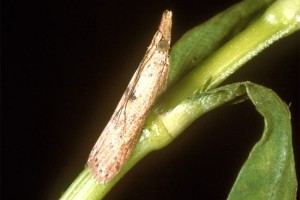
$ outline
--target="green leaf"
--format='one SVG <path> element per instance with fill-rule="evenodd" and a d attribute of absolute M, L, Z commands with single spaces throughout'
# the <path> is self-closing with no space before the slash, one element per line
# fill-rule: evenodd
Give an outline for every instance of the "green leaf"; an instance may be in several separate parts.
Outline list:
<path fill-rule="evenodd" d="M 253 148 L 247 160 L 243 166 L 229 195 L 228 199 L 231 200 L 250 199 L 248 200 L 280 199 L 289 200 L 296 199 L 297 183 L 292 143 L 292 138 L 290 116 L 289 109 L 273 91 L 264 87 L 248 82 L 244 83 L 238 83 L 218 88 L 208 92 L 200 92 L 189 98 L 183 101 L 171 111 L 161 115 L 161 119 L 164 123 L 165 127 L 171 135 L 175 137 L 201 115 L 226 103 L 241 98 L 245 98 L 246 94 L 254 105 L 256 109 L 264 118 L 265 125 L 262 137 Z"/>
<path fill-rule="evenodd" d="M 244 200 L 275 199 L 281 200 L 296 199 L 297 183 L 292 143 L 290 115 L 288 108 L 274 92 L 261 86 L 250 84 L 245 84 L 246 90 L 248 95 L 258 112 L 264 117 L 265 125 L 263 135 L 259 142 L 254 147 L 250 153 L 248 158 L 241 170 L 228 198 L 229 200 L 246 199 Z"/>

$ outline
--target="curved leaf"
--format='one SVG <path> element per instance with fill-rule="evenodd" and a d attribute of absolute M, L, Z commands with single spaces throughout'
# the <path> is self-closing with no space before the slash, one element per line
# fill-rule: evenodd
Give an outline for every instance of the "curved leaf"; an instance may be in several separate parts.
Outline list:
<path fill-rule="evenodd" d="M 250 153 L 248 158 L 240 171 L 238 176 L 230 193 L 228 199 L 233 200 L 247 199 L 252 200 L 263 199 L 296 199 L 297 183 L 292 143 L 291 125 L 289 109 L 273 91 L 264 87 L 248 82 L 244 83 L 238 83 L 218 88 L 208 92 L 200 92 L 192 97 L 187 99 L 181 103 L 172 110 L 162 115 L 161 118 L 169 134 L 175 137 L 191 123 L 201 115 L 223 104 L 245 96 L 246 94 L 254 105 L 256 109 L 264 118 L 265 125 L 262 137 L 253 148 Z"/>
<path fill-rule="evenodd" d="M 228 198 L 229 200 L 242 199 L 263 199 L 276 199 L 281 200 L 296 199 L 297 183 L 292 143 L 290 116 L 289 111 L 287 107 L 274 92 L 261 86 L 250 84 L 246 84 L 246 90 L 248 95 L 258 112 L 264 117 L 265 125 L 263 135 L 259 142 L 254 147 L 250 153 L 248 158 L 241 170 L 233 187 Z"/>

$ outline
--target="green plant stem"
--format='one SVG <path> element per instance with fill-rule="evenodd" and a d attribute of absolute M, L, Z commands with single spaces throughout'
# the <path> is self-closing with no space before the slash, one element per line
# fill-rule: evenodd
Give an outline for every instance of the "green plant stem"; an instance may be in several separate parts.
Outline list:
<path fill-rule="evenodd" d="M 170 70 L 168 85 L 172 85 L 180 79 L 184 75 L 193 68 L 197 66 L 210 55 L 228 41 L 244 29 L 250 23 L 256 18 L 260 16 L 263 11 L 276 0 L 245 0 L 234 5 L 203 23 L 186 32 L 180 39 L 180 42 L 175 43 L 170 54 L 170 63 L 172 67 Z"/>
<path fill-rule="evenodd" d="M 61 199 L 102 199 L 106 194 L 130 168 L 151 151 L 162 148 L 168 144 L 179 134 L 196 118 L 208 111 L 210 109 L 204 109 L 199 113 L 195 114 L 189 110 L 189 105 L 183 104 L 184 100 L 190 97 L 198 91 L 205 91 L 216 87 L 217 86 L 246 62 L 265 48 L 277 40 L 285 36 L 294 32 L 300 28 L 299 22 L 300 2 L 297 0 L 280 0 L 273 3 L 263 15 L 246 29 L 214 53 L 198 66 L 165 94 L 160 100 L 148 117 L 144 130 L 131 158 L 121 171 L 111 182 L 104 184 L 99 184 L 94 181 L 86 168 L 64 194 Z M 202 102 L 207 106 L 211 102 Z M 211 108 L 217 105 L 210 105 Z M 186 49 L 181 50 L 186 52 Z M 211 101 L 212 104 L 216 102 Z"/>
<path fill-rule="evenodd" d="M 279 39 L 300 29 L 300 2 L 296 0 L 279 0 L 272 4 L 263 15 L 252 24 L 239 34 L 215 52 L 203 62 L 196 67 L 186 76 L 180 80 L 178 84 L 177 84 L 169 90 L 167 92 L 160 101 L 158 107 L 163 112 L 171 109 L 184 99 L 185 99 L 192 95 L 195 91 L 215 88 L 233 73 L 239 69 L 242 65 L 266 48 Z"/>

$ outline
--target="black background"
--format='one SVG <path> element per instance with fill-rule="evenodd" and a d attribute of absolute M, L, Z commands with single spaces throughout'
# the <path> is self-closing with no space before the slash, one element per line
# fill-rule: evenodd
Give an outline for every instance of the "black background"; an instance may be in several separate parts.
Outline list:
<path fill-rule="evenodd" d="M 139 63 L 157 28 L 163 11 L 168 8 L 174 12 L 172 40 L 176 41 L 186 31 L 204 21 L 238 1 L 87 1 L 14 1 L 4 2 L 2 6 L 1 113 L 1 163 L 2 199 L 57 199 L 82 170 L 90 150 L 110 117 L 127 84 Z M 232 106 L 225 106 L 207 114 L 197 121 L 165 149 L 151 154 L 144 159 L 119 182 L 106 198 L 110 199 L 225 199 L 242 163 L 246 158 L 250 149 L 259 138 L 263 127 L 262 119 L 250 103 L 248 102 Z M 299 32 L 276 43 L 255 58 L 226 81 L 226 83 L 249 80 L 273 89 L 286 102 L 291 104 L 295 154 L 299 159 Z"/>

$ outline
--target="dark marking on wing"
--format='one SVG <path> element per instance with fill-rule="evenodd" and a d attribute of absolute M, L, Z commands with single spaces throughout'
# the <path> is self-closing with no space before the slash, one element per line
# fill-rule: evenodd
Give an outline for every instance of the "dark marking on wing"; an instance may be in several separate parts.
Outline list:
<path fill-rule="evenodd" d="M 168 51 L 170 47 L 168 42 L 166 41 L 167 40 L 161 39 L 157 46 L 157 50 L 160 52 L 167 52 Z"/>

